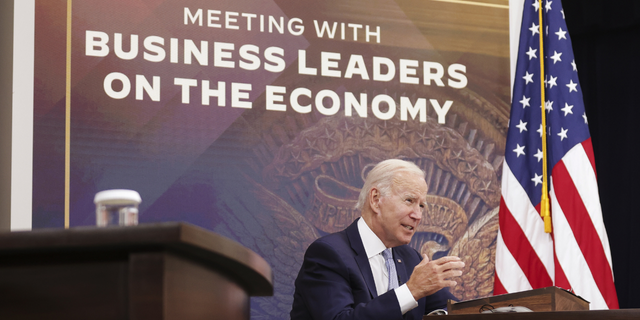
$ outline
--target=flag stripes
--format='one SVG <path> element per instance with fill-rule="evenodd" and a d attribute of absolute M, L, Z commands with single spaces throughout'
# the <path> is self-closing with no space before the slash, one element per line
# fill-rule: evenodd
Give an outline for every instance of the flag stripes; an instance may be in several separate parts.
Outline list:
<path fill-rule="evenodd" d="M 591 302 L 591 309 L 618 308 L 613 276 L 610 250 L 600 205 L 594 156 L 575 62 L 560 0 L 547 1 L 525 0 L 517 65 L 514 81 L 513 98 L 503 166 L 502 188 L 496 258 L 494 294 L 522 291 L 555 285 L 572 291 Z M 543 168 L 545 161 L 548 168 L 549 193 L 553 233 L 545 233 L 544 223 L 539 213 L 545 178 Z M 541 59 L 544 59 L 544 73 L 540 74 Z M 543 111 L 547 127 L 542 127 Z M 546 146 L 542 145 L 542 136 L 546 135 Z M 544 46 L 539 45 L 542 36 Z"/>

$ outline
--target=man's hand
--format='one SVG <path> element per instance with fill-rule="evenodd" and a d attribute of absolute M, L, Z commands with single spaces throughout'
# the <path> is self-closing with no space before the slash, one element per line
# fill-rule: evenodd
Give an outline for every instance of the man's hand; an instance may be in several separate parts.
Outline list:
<path fill-rule="evenodd" d="M 462 270 L 465 265 L 458 256 L 447 256 L 430 262 L 427 256 L 423 254 L 423 260 L 414 269 L 409 280 L 406 284 L 416 301 L 424 297 L 432 294 L 445 287 L 450 287 L 454 286 L 458 283 L 451 279 L 462 275 Z"/>

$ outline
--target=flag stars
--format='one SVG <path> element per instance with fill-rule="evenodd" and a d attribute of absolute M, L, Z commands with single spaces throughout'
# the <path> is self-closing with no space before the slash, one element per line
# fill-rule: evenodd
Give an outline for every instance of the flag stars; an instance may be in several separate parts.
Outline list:
<path fill-rule="evenodd" d="M 534 157 L 537 158 L 538 162 L 540 162 L 543 158 L 543 152 L 539 149 L 538 148 L 536 155 L 535 153 Z"/>
<path fill-rule="evenodd" d="M 545 104 L 545 109 L 547 112 L 551 112 L 553 109 L 553 105 L 554 101 L 546 101 Z"/>
<path fill-rule="evenodd" d="M 566 34 L 567 32 L 562 30 L 562 28 L 560 27 L 558 32 L 555 32 L 556 35 L 558 35 L 558 40 L 565 39 L 566 41 L 567 37 L 566 39 Z"/>
<path fill-rule="evenodd" d="M 570 92 L 574 91 L 577 92 L 577 87 L 578 83 L 573 83 L 572 79 L 571 81 L 570 79 L 570 83 L 566 85 L 569 89 L 569 93 Z"/>
<path fill-rule="evenodd" d="M 542 124 L 540 124 L 540 126 L 538 130 L 535 132 L 537 132 L 541 135 L 539 136 L 542 137 L 544 131 L 543 128 Z"/>
<path fill-rule="evenodd" d="M 565 15 L 564 10 L 561 10 L 561 13 L 563 17 L 563 20 L 565 20 Z"/>
<path fill-rule="evenodd" d="M 524 150 L 525 146 L 520 146 L 518 143 L 516 149 L 513 150 L 513 152 L 515 152 L 518 158 L 521 155 L 525 155 L 525 154 Z"/>
<path fill-rule="evenodd" d="M 564 113 L 565 118 L 568 114 L 573 114 L 572 110 L 573 106 L 574 105 L 568 105 L 568 103 L 565 103 L 565 107 L 561 109 Z"/>
<path fill-rule="evenodd" d="M 516 127 L 520 130 L 520 134 L 521 133 L 524 131 L 528 131 L 526 127 L 527 123 L 528 122 L 523 122 L 521 119 L 520 122 Z"/>
<path fill-rule="evenodd" d="M 534 0 L 533 5 L 532 3 L 533 8 L 534 6 L 535 12 L 538 12 L 539 8 L 539 2 L 536 0 Z"/>
<path fill-rule="evenodd" d="M 533 36 L 538 33 L 539 35 L 539 26 L 534 23 L 532 23 L 532 27 L 529 28 L 529 29 L 532 33 L 531 37 L 532 36 Z"/>
<path fill-rule="evenodd" d="M 583 117 L 585 124 L 588 124 L 586 113 L 583 113 L 582 117 Z"/>
<path fill-rule="evenodd" d="M 545 5 L 545 9 L 547 13 L 549 11 L 552 10 L 551 5 L 553 1 L 546 1 Z"/>
<path fill-rule="evenodd" d="M 533 174 L 535 175 L 534 178 L 531 179 L 535 184 L 536 187 L 538 184 L 542 184 L 542 180 L 543 176 L 541 175 L 536 174 L 538 173 Z"/>
<path fill-rule="evenodd" d="M 532 47 L 529 47 L 529 49 L 526 54 L 529 56 L 529 60 L 534 59 L 532 58 L 537 58 L 536 51 L 537 53 L 537 49 L 533 49 Z"/>
<path fill-rule="evenodd" d="M 523 108 L 523 109 L 530 106 L 530 102 L 529 104 L 530 99 L 523 95 L 523 96 L 522 100 L 518 101 L 522 104 Z"/>
<path fill-rule="evenodd" d="M 572 67 L 573 67 L 573 71 L 577 71 L 577 66 L 574 59 L 571 63 Z"/>
<path fill-rule="evenodd" d="M 562 61 L 561 58 L 562 52 L 558 53 L 558 52 L 554 50 L 554 54 L 551 58 L 554 62 L 554 66 L 558 61 Z"/>
<path fill-rule="evenodd" d="M 562 142 L 565 138 L 569 138 L 567 136 L 568 129 L 564 129 L 562 126 L 560 133 L 557 134 L 560 138 Z"/>
<path fill-rule="evenodd" d="M 557 86 L 557 77 L 554 77 L 550 75 L 549 78 L 548 82 L 547 83 L 550 89 L 554 87 L 552 86 Z"/>
<path fill-rule="evenodd" d="M 529 83 L 533 83 L 534 82 L 533 79 L 534 74 L 529 74 L 528 71 L 524 71 L 526 72 L 525 76 L 523 76 L 523 79 L 526 81 L 525 85 Z"/>

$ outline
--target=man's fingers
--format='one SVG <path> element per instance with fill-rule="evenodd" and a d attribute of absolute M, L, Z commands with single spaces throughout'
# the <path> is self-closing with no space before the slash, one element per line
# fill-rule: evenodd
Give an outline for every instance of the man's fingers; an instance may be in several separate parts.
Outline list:
<path fill-rule="evenodd" d="M 444 270 L 457 269 L 463 269 L 465 265 L 465 263 L 461 261 L 455 261 L 453 262 L 449 262 L 445 264 L 441 265 L 441 268 Z"/>
<path fill-rule="evenodd" d="M 449 270 L 443 273 L 444 277 L 444 278 L 449 279 L 454 277 L 458 277 L 462 275 L 462 270 Z"/>
<path fill-rule="evenodd" d="M 446 256 L 439 259 L 435 260 L 436 263 L 440 265 L 451 262 L 460 261 L 462 260 L 459 257 L 455 256 Z"/>
<path fill-rule="evenodd" d="M 449 281 L 445 281 L 444 284 L 445 287 L 453 287 L 457 285 L 457 282 L 453 280 L 447 280 Z"/>

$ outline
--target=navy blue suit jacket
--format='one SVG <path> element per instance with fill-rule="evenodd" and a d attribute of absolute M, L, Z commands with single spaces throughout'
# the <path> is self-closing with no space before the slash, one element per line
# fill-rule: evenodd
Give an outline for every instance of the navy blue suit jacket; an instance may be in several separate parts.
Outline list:
<path fill-rule="evenodd" d="M 294 301 L 290 315 L 292 320 L 311 319 L 325 320 L 334 319 L 388 319 L 422 319 L 423 315 L 435 309 L 446 307 L 447 299 L 455 299 L 446 288 L 418 301 L 419 306 L 407 312 L 403 318 L 394 289 L 378 296 L 370 265 L 358 230 L 356 221 L 343 231 L 325 236 L 312 243 L 306 251 L 303 263 L 295 283 Z M 411 247 L 404 245 L 392 248 L 400 285 L 404 284 L 409 278 L 414 268 L 423 258 Z"/>

